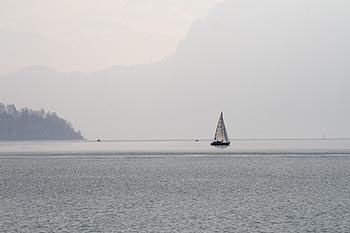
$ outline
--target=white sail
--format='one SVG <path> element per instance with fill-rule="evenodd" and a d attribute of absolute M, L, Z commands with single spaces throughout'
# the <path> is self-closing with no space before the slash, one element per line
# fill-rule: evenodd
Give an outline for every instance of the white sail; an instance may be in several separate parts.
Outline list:
<path fill-rule="evenodd" d="M 225 126 L 223 118 L 223 113 L 221 112 L 218 122 L 215 134 L 214 141 L 223 142 L 229 142 L 229 140 Z"/>
<path fill-rule="evenodd" d="M 222 121 L 223 135 L 223 141 L 225 142 L 229 142 L 229 140 L 226 128 L 224 122 L 223 118 L 222 117 Z"/>

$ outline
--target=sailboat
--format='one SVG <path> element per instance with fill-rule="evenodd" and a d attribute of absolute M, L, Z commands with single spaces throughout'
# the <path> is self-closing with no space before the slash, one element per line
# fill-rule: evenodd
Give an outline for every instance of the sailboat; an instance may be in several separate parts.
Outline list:
<path fill-rule="evenodd" d="M 230 144 L 230 143 L 225 126 L 223 118 L 223 112 L 221 112 L 216 129 L 214 140 L 211 144 L 213 146 L 229 146 Z"/>

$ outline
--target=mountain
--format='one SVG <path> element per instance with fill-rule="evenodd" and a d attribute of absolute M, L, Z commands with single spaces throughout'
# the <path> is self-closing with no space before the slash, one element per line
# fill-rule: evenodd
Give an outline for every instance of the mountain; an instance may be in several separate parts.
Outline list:
<path fill-rule="evenodd" d="M 350 126 L 349 122 L 350 110 L 347 105 L 349 101 L 350 49 L 349 16 L 350 5 L 344 0 L 334 0 L 331 4 L 325 0 L 297 0 L 293 1 L 267 0 L 227 0 L 217 5 L 205 20 L 194 22 L 191 30 L 178 47 L 176 53 L 158 63 L 125 67 L 117 66 L 93 73 L 63 73 L 42 67 L 29 67 L 14 73 L 0 77 L 0 86 L 5 88 L 0 93 L 1 100 L 35 108 L 55 109 L 85 132 L 89 138 L 212 138 L 217 118 L 220 111 L 224 111 L 228 132 L 230 137 L 313 137 L 322 135 L 338 137 L 349 136 Z"/>
<path fill-rule="evenodd" d="M 56 113 L 46 112 L 44 110 L 38 111 L 26 108 L 19 110 L 16 109 L 15 105 L 5 105 L 0 102 L 0 141 L 29 140 L 82 140 L 84 139 L 80 132 L 76 132 L 70 122 L 67 121 L 59 117 Z"/>

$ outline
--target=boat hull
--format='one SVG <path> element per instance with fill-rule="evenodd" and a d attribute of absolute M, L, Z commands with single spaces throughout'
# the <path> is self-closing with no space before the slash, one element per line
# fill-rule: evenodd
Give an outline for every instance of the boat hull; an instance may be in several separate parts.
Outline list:
<path fill-rule="evenodd" d="M 225 142 L 215 141 L 211 143 L 211 146 L 229 146 L 230 144 L 230 142 Z"/>

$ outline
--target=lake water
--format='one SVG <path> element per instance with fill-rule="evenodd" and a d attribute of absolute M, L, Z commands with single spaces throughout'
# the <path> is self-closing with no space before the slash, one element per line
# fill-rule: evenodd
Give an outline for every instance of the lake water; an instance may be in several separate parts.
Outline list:
<path fill-rule="evenodd" d="M 233 142 L 229 148 L 219 149 L 211 148 L 207 142 L 18 142 L 0 142 L 0 232 L 350 232 L 350 141 L 338 141 L 257 141 Z"/>

